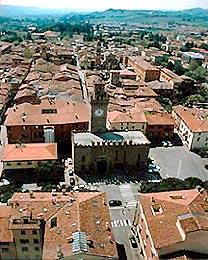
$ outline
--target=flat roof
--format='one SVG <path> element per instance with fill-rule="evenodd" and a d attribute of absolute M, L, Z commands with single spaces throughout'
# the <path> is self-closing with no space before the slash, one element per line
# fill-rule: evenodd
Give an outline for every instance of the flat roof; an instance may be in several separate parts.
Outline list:
<path fill-rule="evenodd" d="M 78 145 L 84 145 L 82 146 L 88 145 L 92 145 L 93 142 L 97 143 L 106 142 L 118 142 L 133 141 L 134 144 L 150 144 L 149 140 L 148 140 L 142 132 L 138 131 L 128 131 L 124 132 L 105 132 L 101 134 L 96 134 L 88 132 L 82 133 L 75 133 L 73 137 L 74 139 L 74 143 Z"/>

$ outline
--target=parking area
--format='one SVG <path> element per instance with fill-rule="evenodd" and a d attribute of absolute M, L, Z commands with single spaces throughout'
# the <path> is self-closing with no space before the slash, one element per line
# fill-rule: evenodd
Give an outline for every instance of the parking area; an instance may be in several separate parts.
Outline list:
<path fill-rule="evenodd" d="M 162 178 L 166 178 L 173 177 L 181 179 L 184 179 L 190 177 L 195 177 L 199 178 L 203 180 L 208 180 L 208 170 L 205 169 L 205 165 L 208 164 L 208 159 L 201 158 L 201 157 L 196 154 L 189 151 L 186 147 L 182 146 L 179 146 L 175 147 L 163 147 L 151 148 L 150 151 L 150 156 L 152 156 L 155 160 L 155 164 L 159 165 L 161 169 L 160 173 Z"/>

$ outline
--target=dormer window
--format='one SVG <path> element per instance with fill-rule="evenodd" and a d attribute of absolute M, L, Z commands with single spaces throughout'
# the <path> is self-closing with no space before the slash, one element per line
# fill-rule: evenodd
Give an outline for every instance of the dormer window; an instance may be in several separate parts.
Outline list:
<path fill-rule="evenodd" d="M 42 114 L 57 114 L 57 109 L 42 109 Z"/>
<path fill-rule="evenodd" d="M 162 205 L 158 203 L 155 203 L 151 205 L 151 209 L 153 213 L 153 215 L 158 215 L 163 213 Z"/>
<path fill-rule="evenodd" d="M 185 196 L 181 195 L 174 195 L 170 196 L 170 198 L 176 200 L 181 199 L 185 199 Z"/>

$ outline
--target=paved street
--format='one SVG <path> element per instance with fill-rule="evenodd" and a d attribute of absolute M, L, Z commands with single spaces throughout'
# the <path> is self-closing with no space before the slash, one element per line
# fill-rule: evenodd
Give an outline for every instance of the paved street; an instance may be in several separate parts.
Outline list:
<path fill-rule="evenodd" d="M 103 184 L 99 185 L 99 189 L 107 194 L 107 199 L 109 200 L 113 199 L 122 201 L 122 206 L 118 207 L 110 207 L 111 220 L 111 224 L 116 242 L 120 244 L 124 244 L 126 252 L 127 258 L 129 260 L 137 260 L 143 259 L 139 252 L 139 248 L 134 249 L 130 244 L 129 237 L 133 235 L 131 228 L 133 228 L 133 222 L 135 211 L 136 205 L 138 201 L 138 195 L 135 188 L 138 184 L 134 184 L 123 184 L 119 186 L 114 184 L 107 185 Z"/>
<path fill-rule="evenodd" d="M 6 129 L 6 127 L 2 125 L 0 127 L 0 176 L 1 178 L 3 167 L 2 158 L 5 145 L 8 143 Z"/>
<path fill-rule="evenodd" d="M 155 163 L 161 167 L 161 177 L 163 178 L 174 177 L 182 179 L 184 179 L 188 177 L 195 177 L 199 178 L 203 180 L 208 180 L 208 170 L 205 169 L 205 164 L 208 164 L 208 159 L 203 159 L 199 156 L 194 153 L 190 152 L 186 147 L 181 146 L 179 147 L 173 147 L 165 148 L 161 147 L 153 148 L 150 149 L 150 156 L 154 157 L 155 161 Z"/>

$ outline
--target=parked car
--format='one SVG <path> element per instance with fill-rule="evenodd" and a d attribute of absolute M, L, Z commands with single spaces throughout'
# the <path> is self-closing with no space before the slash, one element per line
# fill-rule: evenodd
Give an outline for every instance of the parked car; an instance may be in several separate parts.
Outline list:
<path fill-rule="evenodd" d="M 159 170 L 161 169 L 159 165 L 151 164 L 149 164 L 148 167 L 148 171 L 149 173 L 156 172 L 156 173 L 161 171 Z"/>
<path fill-rule="evenodd" d="M 71 186 L 75 186 L 75 178 L 70 178 L 69 181 Z"/>
<path fill-rule="evenodd" d="M 162 141 L 162 146 L 165 147 L 172 147 L 174 145 L 169 141 Z"/>
<path fill-rule="evenodd" d="M 149 164 L 150 163 L 154 163 L 155 160 L 154 159 L 151 155 L 148 159 Z"/>
<path fill-rule="evenodd" d="M 69 176 L 74 176 L 74 174 L 73 170 L 69 170 L 68 174 L 69 172 Z"/>
<path fill-rule="evenodd" d="M 133 236 L 129 238 L 131 245 L 133 248 L 138 248 L 138 245 L 134 236 Z"/>
<path fill-rule="evenodd" d="M 109 206 L 112 207 L 117 206 L 121 206 L 122 204 L 123 203 L 119 200 L 110 200 L 109 202 Z"/>

